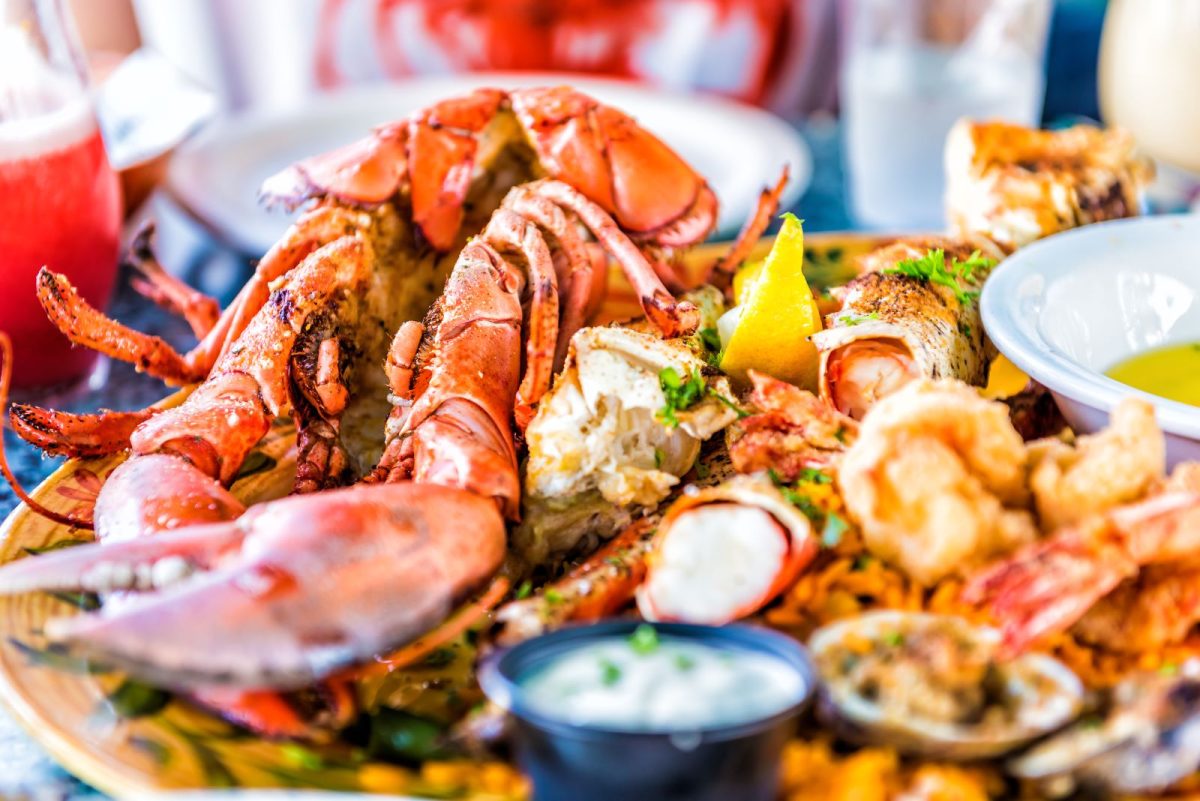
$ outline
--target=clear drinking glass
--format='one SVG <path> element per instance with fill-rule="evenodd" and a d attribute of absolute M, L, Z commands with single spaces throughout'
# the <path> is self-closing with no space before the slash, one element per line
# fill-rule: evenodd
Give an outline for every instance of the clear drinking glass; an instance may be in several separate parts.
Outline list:
<path fill-rule="evenodd" d="M 1156 160 L 1200 176 L 1200 3 L 1195 0 L 1109 0 L 1101 42 L 1099 73 L 1101 110 L 1105 121 L 1129 129 L 1140 147 Z"/>
<path fill-rule="evenodd" d="M 943 210 L 944 175 L 942 158 L 945 136 L 958 118 L 999 119 L 1029 125 L 1038 123 L 1044 94 L 1043 63 L 1051 0 L 841 0 L 842 54 L 840 92 L 850 193 L 855 217 L 865 226 L 898 229 L 939 229 L 945 226 Z"/>
<path fill-rule="evenodd" d="M 116 277 L 121 204 L 119 179 L 109 164 L 94 113 L 82 50 L 62 0 L 1 0 L 0 5 L 0 328 L 9 333 L 15 346 L 13 384 L 20 387 L 61 385 L 84 378 L 96 361 L 93 350 L 73 347 L 48 321 L 37 299 L 35 277 L 42 265 L 67 276 L 87 301 L 101 309 L 107 304 Z"/>

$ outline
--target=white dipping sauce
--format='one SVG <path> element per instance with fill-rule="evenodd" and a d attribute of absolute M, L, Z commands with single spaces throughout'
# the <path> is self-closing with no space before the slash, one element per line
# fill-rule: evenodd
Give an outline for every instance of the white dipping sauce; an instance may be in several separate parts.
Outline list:
<path fill-rule="evenodd" d="M 767 654 L 753 651 L 713 647 L 692 640 L 653 636 L 654 630 L 644 626 L 635 636 L 597 639 L 563 654 L 520 680 L 524 701 L 536 712 L 577 725 L 627 730 L 666 732 L 715 728 L 762 719 L 781 711 L 800 700 L 806 692 L 804 679 L 790 664 Z"/>

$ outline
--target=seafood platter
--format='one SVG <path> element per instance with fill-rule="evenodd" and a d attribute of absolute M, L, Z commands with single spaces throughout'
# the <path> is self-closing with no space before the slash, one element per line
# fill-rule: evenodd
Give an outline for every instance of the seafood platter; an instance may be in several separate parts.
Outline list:
<path fill-rule="evenodd" d="M 120 796 L 168 788 L 297 787 L 462 799 L 603 798 L 959 799 L 1184 796 L 1200 787 L 1200 573 L 1200 464 L 1168 465 L 1152 405 L 1131 393 L 1097 432 L 1073 434 L 1046 391 L 999 358 L 980 319 L 979 298 L 991 274 L 1042 237 L 1137 213 L 1151 169 L 1123 132 L 1081 126 L 1052 132 L 962 120 L 947 139 L 947 232 L 907 236 L 805 235 L 795 216 L 765 240 L 788 176 L 768 187 L 734 243 L 706 246 L 719 209 L 705 178 L 627 115 L 564 86 L 453 97 L 278 173 L 261 188 L 264 202 L 304 210 L 227 309 L 164 273 L 143 241 L 134 250 L 144 294 L 187 319 L 199 343 L 185 354 L 88 306 L 64 277 L 43 269 L 37 291 L 50 320 L 75 343 L 130 362 L 178 390 L 151 408 L 78 415 L 13 403 L 8 422 L 22 438 L 69 461 L 7 519 L 0 548 L 0 698 L 61 763 L 97 788 Z"/>

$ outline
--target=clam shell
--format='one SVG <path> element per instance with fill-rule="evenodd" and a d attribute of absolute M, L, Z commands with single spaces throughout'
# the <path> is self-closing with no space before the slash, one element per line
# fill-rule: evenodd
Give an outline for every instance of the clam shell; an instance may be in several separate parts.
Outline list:
<path fill-rule="evenodd" d="M 925 718 L 886 718 L 878 704 L 838 682 L 839 676 L 825 675 L 822 656 L 851 634 L 873 640 L 897 630 L 912 631 L 936 625 L 951 625 L 963 637 L 973 638 L 987 645 L 999 643 L 1000 633 L 994 629 L 975 625 L 959 617 L 895 611 L 880 611 L 828 625 L 816 631 L 808 643 L 822 677 L 817 715 L 840 736 L 854 743 L 888 745 L 905 754 L 952 760 L 986 759 L 1008 753 L 1062 727 L 1077 717 L 1083 705 L 1084 689 L 1078 677 L 1060 661 L 1042 654 L 1027 654 L 1002 664 L 1011 676 L 1006 691 L 1012 694 L 1033 691 L 1027 683 L 1014 680 L 1018 674 L 1033 674 L 1050 683 L 1053 697 L 1043 700 L 1035 715 L 1028 712 L 1005 726 L 990 723 L 986 727 Z"/>
<path fill-rule="evenodd" d="M 1048 739 L 1008 762 L 1007 769 L 1015 777 L 1051 785 L 1066 780 L 1109 793 L 1143 793 L 1163 790 L 1200 770 L 1200 679 L 1185 676 L 1165 678 L 1156 674 L 1139 674 L 1126 680 L 1116 692 L 1115 704 L 1104 721 L 1098 724 L 1078 724 Z"/>

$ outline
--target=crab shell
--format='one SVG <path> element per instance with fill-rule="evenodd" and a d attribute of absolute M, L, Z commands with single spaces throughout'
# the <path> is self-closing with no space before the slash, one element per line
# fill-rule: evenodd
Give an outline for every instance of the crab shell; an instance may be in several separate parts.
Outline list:
<path fill-rule="evenodd" d="M 817 554 L 818 544 L 809 519 L 784 497 L 765 474 L 735 477 L 719 485 L 704 489 L 690 488 L 670 507 L 659 526 L 646 580 L 637 592 L 638 609 L 646 619 L 720 625 L 755 613 L 788 587 Z M 709 507 L 704 513 L 713 517 L 705 521 L 699 513 Z M 713 547 L 718 537 L 721 547 Z"/>
<path fill-rule="evenodd" d="M 1005 674 L 1004 689 L 1013 703 L 1039 703 L 1041 708 L 1030 705 L 1021 715 L 1002 726 L 993 723 L 985 727 L 910 716 L 887 718 L 879 705 L 825 672 L 823 656 L 850 636 L 871 641 L 900 632 L 909 632 L 934 626 L 952 626 L 959 637 L 974 639 L 986 648 L 1000 645 L 1001 632 L 989 627 L 976 626 L 960 617 L 898 611 L 879 611 L 824 626 L 813 634 L 808 645 L 822 676 L 818 708 L 818 717 L 845 739 L 854 743 L 887 745 L 905 754 L 959 761 L 991 758 L 1014 750 L 1061 728 L 1077 717 L 1083 707 L 1084 689 L 1078 677 L 1064 664 L 1045 654 L 1028 653 L 1000 665 Z M 1048 688 L 1042 692 L 1022 676 L 1035 677 Z"/>

